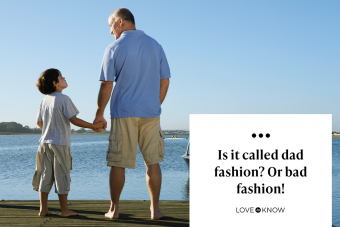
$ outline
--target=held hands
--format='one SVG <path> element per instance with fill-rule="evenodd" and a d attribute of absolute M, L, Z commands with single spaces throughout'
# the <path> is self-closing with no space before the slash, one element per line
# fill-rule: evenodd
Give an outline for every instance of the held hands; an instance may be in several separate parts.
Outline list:
<path fill-rule="evenodd" d="M 104 123 L 105 122 L 99 122 L 95 124 L 93 124 L 93 130 L 97 132 L 99 132 L 103 131 Z"/>
<path fill-rule="evenodd" d="M 101 117 L 97 116 L 93 122 L 93 123 L 95 126 L 97 125 L 99 126 L 93 128 L 93 130 L 97 132 L 103 132 L 101 131 L 106 130 L 107 126 L 107 122 L 104 117 Z"/>

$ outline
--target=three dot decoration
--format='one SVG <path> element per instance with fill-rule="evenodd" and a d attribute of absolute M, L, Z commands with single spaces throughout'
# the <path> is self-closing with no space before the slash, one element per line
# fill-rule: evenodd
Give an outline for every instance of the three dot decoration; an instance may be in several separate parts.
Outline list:
<path fill-rule="evenodd" d="M 259 139 L 260 138 L 263 138 L 265 136 L 267 138 L 271 137 L 270 136 L 270 134 L 268 133 L 264 135 L 265 134 L 262 133 L 258 134 Z M 252 135 L 253 138 L 256 138 L 257 136 L 254 132 Z"/>

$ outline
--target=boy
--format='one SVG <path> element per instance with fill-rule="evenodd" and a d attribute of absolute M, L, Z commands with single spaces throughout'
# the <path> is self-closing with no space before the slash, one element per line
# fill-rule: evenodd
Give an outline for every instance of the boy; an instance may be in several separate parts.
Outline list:
<path fill-rule="evenodd" d="M 62 94 L 62 90 L 69 86 L 66 81 L 58 69 L 48 69 L 41 74 L 37 82 L 37 86 L 40 92 L 47 95 L 41 103 L 39 112 L 37 118 L 37 124 L 42 130 L 42 135 L 40 139 L 40 145 L 37 152 L 36 166 L 36 170 L 32 180 L 33 190 L 39 191 L 40 197 L 40 209 L 39 216 L 52 215 L 47 206 L 48 194 L 51 189 L 53 182 L 55 182 L 55 191 L 58 195 L 62 214 L 60 215 L 64 217 L 79 215 L 67 208 L 67 196 L 70 189 L 70 171 L 72 168 L 72 160 L 70 148 L 70 136 L 71 138 L 70 122 L 78 127 L 89 128 L 95 130 L 103 128 L 103 123 L 91 124 L 76 117 L 79 112 L 68 96 Z"/>

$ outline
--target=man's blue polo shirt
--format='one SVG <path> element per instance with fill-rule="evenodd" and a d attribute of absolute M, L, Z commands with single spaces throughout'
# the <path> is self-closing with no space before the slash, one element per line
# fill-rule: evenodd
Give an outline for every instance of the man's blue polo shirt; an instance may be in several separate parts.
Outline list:
<path fill-rule="evenodd" d="M 152 118 L 161 116 L 161 105 L 159 97 L 160 93 L 160 79 L 170 78 L 170 71 L 165 54 L 160 44 L 140 30 L 130 30 L 122 33 L 119 39 L 112 43 L 106 48 L 101 66 L 100 81 L 115 81 L 115 85 L 111 97 L 111 102 L 110 106 L 111 114 L 111 118 L 134 117 Z"/>

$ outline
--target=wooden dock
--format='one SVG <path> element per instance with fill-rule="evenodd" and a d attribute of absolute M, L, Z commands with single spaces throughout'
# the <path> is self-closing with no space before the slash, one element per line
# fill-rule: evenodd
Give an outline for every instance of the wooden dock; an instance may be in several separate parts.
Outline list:
<path fill-rule="evenodd" d="M 52 216 L 39 217 L 39 201 L 0 201 L 0 226 L 115 226 L 119 227 L 148 226 L 189 226 L 189 201 L 160 201 L 160 207 L 162 212 L 166 214 L 165 218 L 158 220 L 151 220 L 149 207 L 150 205 L 150 201 L 135 200 L 124 200 L 120 201 L 120 219 L 108 219 L 103 216 L 108 211 L 110 202 L 107 200 L 69 200 L 69 209 L 70 209 L 80 214 L 78 216 L 67 218 L 60 217 L 61 213 L 58 201 L 53 200 L 48 202 L 49 209 L 52 213 Z"/>

